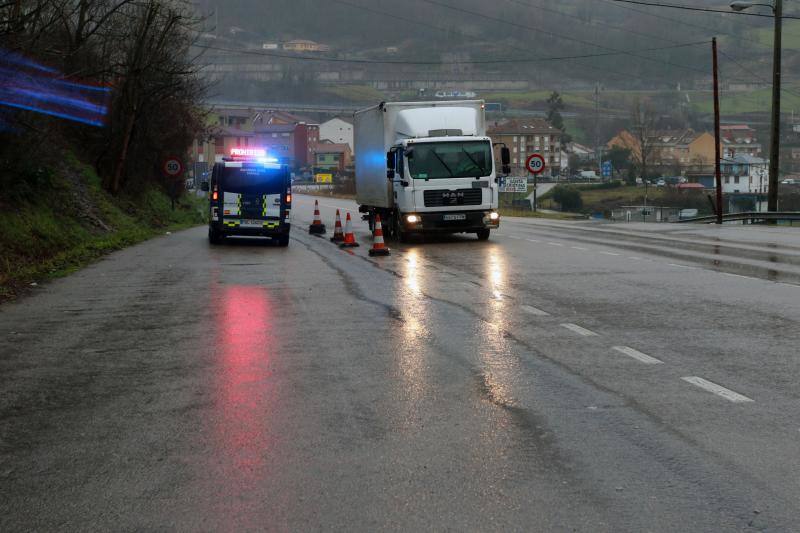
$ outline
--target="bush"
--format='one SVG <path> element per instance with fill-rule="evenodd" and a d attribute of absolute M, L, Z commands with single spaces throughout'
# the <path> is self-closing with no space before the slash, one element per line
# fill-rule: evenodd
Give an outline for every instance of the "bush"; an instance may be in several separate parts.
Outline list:
<path fill-rule="evenodd" d="M 561 206 L 561 211 L 576 211 L 582 209 L 583 203 L 580 191 L 574 187 L 562 185 L 558 185 L 553 190 L 552 196 L 553 200 Z"/>
<path fill-rule="evenodd" d="M 592 184 L 583 188 L 589 190 L 609 190 L 619 188 L 625 185 L 624 181 L 615 180 L 596 184 Z"/>

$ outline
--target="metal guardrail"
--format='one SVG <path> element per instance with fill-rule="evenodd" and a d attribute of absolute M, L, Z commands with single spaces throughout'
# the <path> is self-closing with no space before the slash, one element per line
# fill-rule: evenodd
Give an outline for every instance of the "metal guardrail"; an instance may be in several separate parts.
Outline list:
<path fill-rule="evenodd" d="M 773 221 L 788 221 L 792 226 L 794 222 L 800 222 L 800 212 L 744 212 L 740 213 L 731 213 L 723 215 L 723 222 L 735 222 L 740 221 L 744 223 L 751 223 Z M 676 221 L 679 223 L 716 223 L 717 218 L 714 214 L 710 216 L 698 217 Z"/>

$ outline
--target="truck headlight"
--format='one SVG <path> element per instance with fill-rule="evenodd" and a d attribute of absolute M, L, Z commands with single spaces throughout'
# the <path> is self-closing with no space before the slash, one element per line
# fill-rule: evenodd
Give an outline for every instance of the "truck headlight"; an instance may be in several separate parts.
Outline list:
<path fill-rule="evenodd" d="M 491 212 L 489 215 L 489 219 L 493 221 L 499 220 L 500 216 L 499 213 L 495 212 Z"/>
<path fill-rule="evenodd" d="M 418 215 L 409 215 L 406 217 L 406 221 L 411 224 L 414 224 L 420 221 L 420 217 L 416 216 Z"/>

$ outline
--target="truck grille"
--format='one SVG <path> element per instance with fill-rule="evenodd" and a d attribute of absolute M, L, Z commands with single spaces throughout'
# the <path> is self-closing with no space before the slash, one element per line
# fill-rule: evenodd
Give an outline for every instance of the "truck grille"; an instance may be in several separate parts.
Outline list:
<path fill-rule="evenodd" d="M 459 206 L 482 205 L 482 193 L 483 189 L 479 188 L 473 189 L 443 190 L 428 190 L 424 191 L 424 203 L 425 207 L 438 207 Z"/>

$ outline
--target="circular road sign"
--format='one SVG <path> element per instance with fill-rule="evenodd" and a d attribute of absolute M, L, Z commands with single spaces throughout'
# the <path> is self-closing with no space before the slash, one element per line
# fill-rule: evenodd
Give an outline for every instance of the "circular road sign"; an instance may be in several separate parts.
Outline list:
<path fill-rule="evenodd" d="M 545 160 L 543 156 L 539 154 L 532 154 L 527 158 L 525 166 L 529 172 L 535 175 L 541 174 L 545 170 L 546 166 Z"/>
<path fill-rule="evenodd" d="M 169 157 L 164 160 L 162 167 L 164 174 L 168 177 L 176 177 L 181 175 L 184 170 L 183 165 L 180 159 L 176 157 Z"/>

